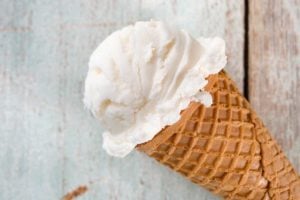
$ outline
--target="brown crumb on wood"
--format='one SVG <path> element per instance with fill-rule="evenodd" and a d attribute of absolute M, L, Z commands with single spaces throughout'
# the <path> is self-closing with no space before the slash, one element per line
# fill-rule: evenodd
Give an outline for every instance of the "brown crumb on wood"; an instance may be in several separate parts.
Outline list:
<path fill-rule="evenodd" d="M 86 186 L 80 186 L 78 187 L 74 190 L 66 194 L 62 199 L 63 200 L 73 200 L 79 196 L 85 193 L 88 189 Z"/>

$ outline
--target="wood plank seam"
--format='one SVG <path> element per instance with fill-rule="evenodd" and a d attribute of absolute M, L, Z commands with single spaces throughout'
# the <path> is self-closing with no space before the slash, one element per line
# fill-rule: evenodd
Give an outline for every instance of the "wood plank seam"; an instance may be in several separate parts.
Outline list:
<path fill-rule="evenodd" d="M 243 89 L 243 93 L 246 99 L 250 102 L 249 93 L 249 72 L 248 74 L 249 66 L 249 55 L 248 57 L 249 51 L 249 6 L 249 2 L 248 0 L 244 0 L 244 50 L 243 48 L 244 54 L 243 56 L 244 72 Z"/>

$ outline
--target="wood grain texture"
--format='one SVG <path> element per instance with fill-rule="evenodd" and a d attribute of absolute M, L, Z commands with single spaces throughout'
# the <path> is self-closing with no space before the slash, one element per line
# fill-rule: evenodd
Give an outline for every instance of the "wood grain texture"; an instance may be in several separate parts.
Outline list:
<path fill-rule="evenodd" d="M 0 164 L 0 199 L 43 199 L 47 200 L 58 199 L 79 186 L 87 186 L 88 190 L 79 199 L 133 200 L 138 199 L 170 199 L 174 200 L 189 199 L 217 199 L 206 191 L 193 184 L 144 155 L 135 151 L 125 159 L 110 158 L 102 149 L 101 127 L 83 107 L 82 100 L 83 87 L 89 56 L 97 45 L 114 30 L 138 20 L 158 19 L 173 23 L 185 29 L 195 36 L 220 36 L 226 38 L 229 59 L 228 70 L 243 89 L 243 55 L 244 1 L 198 0 L 179 1 L 147 0 L 89 0 L 85 1 L 75 0 L 46 0 L 42 1 L 20 0 L 1 0 L 0 5 Z"/>
<path fill-rule="evenodd" d="M 249 27 L 249 72 L 250 100 L 255 109 L 262 118 L 275 137 L 299 172 L 300 172 L 300 160 L 299 156 L 300 150 L 300 139 L 299 135 L 300 131 L 300 67 L 300 0 L 285 1 L 275 0 L 252 0 L 249 5 L 250 13 L 249 18 L 250 22 Z"/>

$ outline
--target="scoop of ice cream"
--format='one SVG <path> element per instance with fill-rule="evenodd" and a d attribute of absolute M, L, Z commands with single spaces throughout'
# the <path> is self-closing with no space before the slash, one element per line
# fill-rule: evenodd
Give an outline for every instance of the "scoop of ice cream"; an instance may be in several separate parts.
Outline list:
<path fill-rule="evenodd" d="M 159 21 L 149 21 L 145 22 L 137 22 L 113 33 L 104 40 L 96 49 L 90 57 L 89 69 L 85 84 L 84 102 L 86 106 L 101 123 L 105 130 L 103 134 L 103 147 L 110 155 L 123 157 L 133 150 L 136 145 L 152 139 L 161 129 L 178 121 L 180 117 L 180 111 L 186 108 L 191 101 L 197 101 L 209 106 L 212 100 L 210 94 L 203 90 L 207 82 L 205 78 L 209 75 L 219 72 L 226 65 L 225 46 L 224 41 L 219 38 L 201 38 L 197 40 L 191 37 L 187 32 L 170 27 Z"/>

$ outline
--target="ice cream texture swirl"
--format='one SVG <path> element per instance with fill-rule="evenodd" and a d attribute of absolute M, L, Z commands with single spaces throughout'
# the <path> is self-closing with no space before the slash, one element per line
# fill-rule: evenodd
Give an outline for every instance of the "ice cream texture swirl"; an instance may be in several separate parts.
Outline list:
<path fill-rule="evenodd" d="M 221 38 L 200 38 L 196 40 L 185 31 L 173 28 L 160 21 L 146 21 L 144 22 L 137 22 L 113 33 L 102 42 L 91 55 L 89 63 L 89 68 L 85 83 L 84 104 L 100 122 L 105 130 L 103 134 L 103 147 L 110 155 L 124 157 L 134 149 L 136 145 L 151 140 L 161 129 L 178 121 L 180 117 L 180 111 L 186 108 L 191 101 L 196 101 L 208 106 L 213 102 L 209 93 L 205 92 L 204 88 L 207 83 L 206 77 L 212 74 L 217 73 L 226 65 L 225 44 Z"/>

